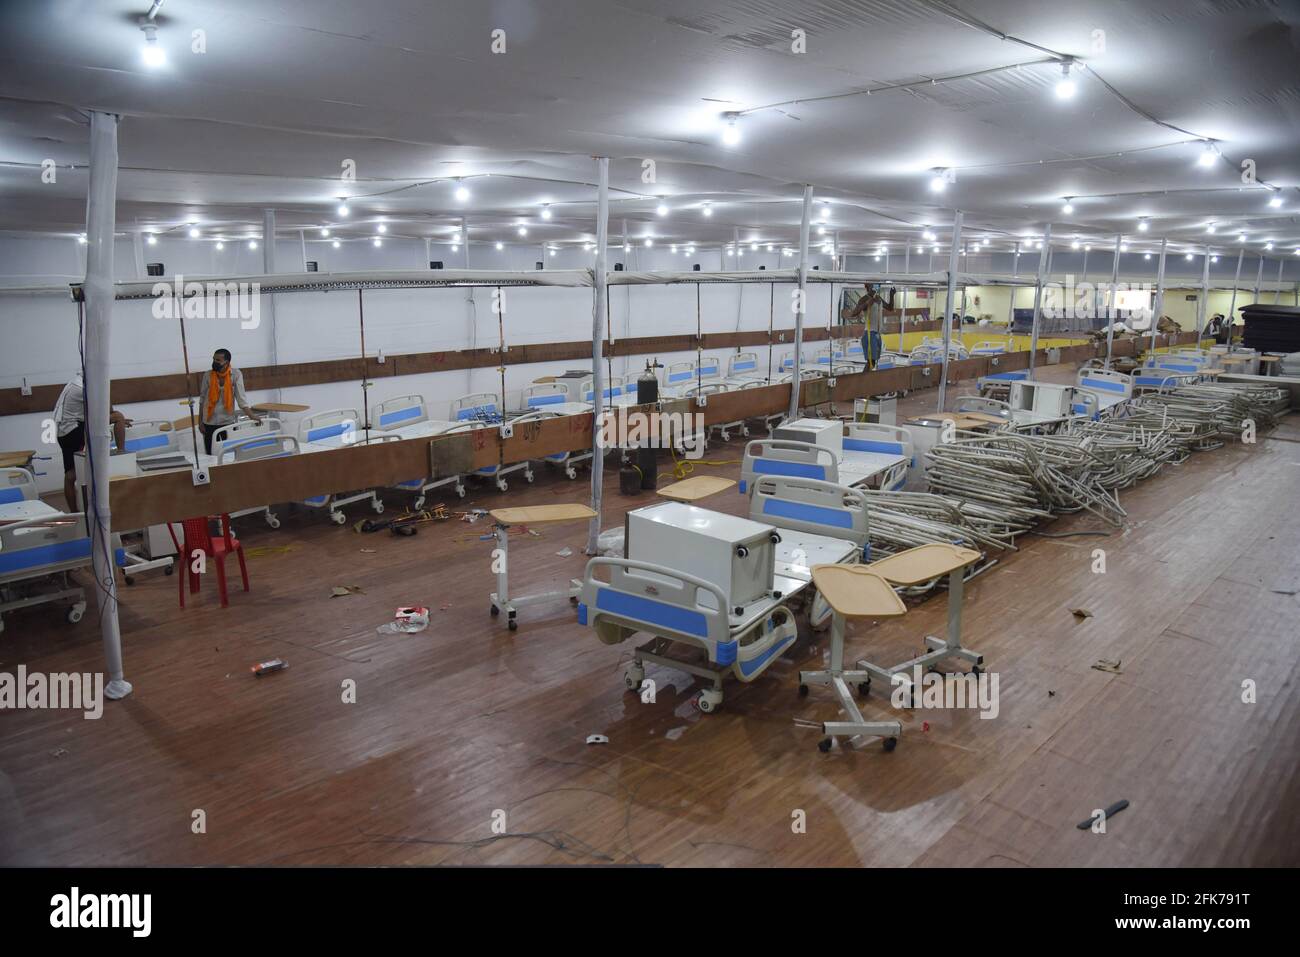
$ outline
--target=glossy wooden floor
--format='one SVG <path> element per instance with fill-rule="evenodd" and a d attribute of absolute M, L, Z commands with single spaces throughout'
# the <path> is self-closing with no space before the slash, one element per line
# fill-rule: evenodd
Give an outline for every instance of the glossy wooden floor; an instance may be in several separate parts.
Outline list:
<path fill-rule="evenodd" d="M 523 610 L 516 634 L 487 615 L 491 581 L 485 524 L 445 523 L 407 539 L 327 527 L 318 513 L 289 515 L 277 533 L 248 518 L 240 522 L 251 557 L 253 591 L 220 610 L 212 582 L 186 612 L 177 609 L 175 579 L 152 573 L 122 593 L 125 663 L 136 692 L 93 722 L 66 712 L 0 712 L 0 862 L 12 865 L 642 863 L 701 866 L 844 865 L 1255 865 L 1300 864 L 1300 655 L 1300 415 L 1257 444 L 1204 453 L 1121 495 L 1131 524 L 1108 538 L 1023 538 L 1022 550 L 967 586 L 965 636 L 1000 677 L 1000 714 L 984 721 L 973 711 L 906 714 L 899 748 L 818 753 L 819 731 L 801 725 L 836 715 L 826 688 L 798 698 L 796 670 L 824 661 L 827 641 L 802 641 L 753 685 L 729 684 L 722 712 L 704 716 L 690 704 L 696 686 L 679 673 L 653 668 L 659 700 L 645 705 L 621 684 L 630 645 L 606 647 L 576 623 L 567 602 Z M 0 641 L 0 667 L 82 672 L 103 666 L 94 614 L 72 627 L 45 609 L 13 615 Z M 583 526 L 546 527 L 511 541 L 515 584 L 526 589 L 557 586 L 582 570 Z M 924 633 L 943 633 L 944 596 L 882 626 L 852 628 L 849 651 L 889 661 L 912 655 Z M 583 500 L 584 483 L 548 476 L 503 494 L 481 489 L 450 508 Z M 406 602 L 431 606 L 435 623 L 420 635 L 380 637 L 373 630 Z M 1074 827 L 1093 810 L 1125 798 L 1132 803 L 1100 836 Z M 610 481 L 605 525 L 649 498 L 623 499 Z M 257 680 L 248 666 L 273 655 L 288 659 L 289 670 Z M 742 496 L 725 493 L 704 504 L 739 513 Z M 738 459 L 741 443 L 710 447 L 709 459 Z M 1050 532 L 1098 527 L 1084 518 L 1056 521 Z M 904 411 L 931 408 L 932 392 L 908 397 Z M 1091 573 L 1095 547 L 1107 550 L 1107 573 Z M 1091 669 L 1101 658 L 1121 661 L 1121 675 Z M 362 593 L 330 599 L 331 585 L 359 585 Z M 868 718 L 890 711 L 876 695 L 863 706 Z M 191 833 L 193 810 L 206 811 L 207 833 Z M 356 681 L 357 704 L 341 703 L 341 684 Z M 1245 680 L 1257 683 L 1257 704 L 1240 702 Z M 494 812 L 505 811 L 508 835 L 493 834 Z M 807 833 L 792 833 L 792 815 L 805 811 Z M 608 735 L 608 745 L 585 745 L 591 733 Z M 1079 606 L 1095 616 L 1080 622 L 1069 611 Z"/>

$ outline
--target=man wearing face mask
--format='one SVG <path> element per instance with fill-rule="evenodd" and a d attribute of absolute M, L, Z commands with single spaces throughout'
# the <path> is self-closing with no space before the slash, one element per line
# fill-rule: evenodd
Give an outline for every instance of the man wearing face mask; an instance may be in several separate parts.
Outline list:
<path fill-rule="evenodd" d="M 259 425 L 262 419 L 248 406 L 241 372 L 231 366 L 231 352 L 224 348 L 214 351 L 211 371 L 205 372 L 200 384 L 199 398 L 205 450 L 209 456 L 212 452 L 212 437 L 217 429 L 235 422 L 237 418 L 236 407 Z"/>

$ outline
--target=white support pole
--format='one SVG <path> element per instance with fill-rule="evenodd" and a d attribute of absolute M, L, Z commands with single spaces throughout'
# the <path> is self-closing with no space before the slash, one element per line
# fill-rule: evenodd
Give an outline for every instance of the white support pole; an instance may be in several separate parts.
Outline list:
<path fill-rule="evenodd" d="M 956 287 L 958 271 L 958 260 L 963 219 L 962 210 L 955 210 L 953 223 L 949 261 L 947 293 L 941 327 L 943 332 L 943 350 L 941 376 L 939 385 L 937 411 L 942 412 L 945 408 L 949 366 L 949 349 L 951 334 L 951 321 L 948 313 L 953 307 L 956 297 Z"/>
<path fill-rule="evenodd" d="M 1010 288 L 1008 314 L 1008 322 L 1007 329 L 1009 340 L 1014 334 L 1014 318 L 1016 294 L 1018 290 L 1018 286 L 1012 285 Z M 1012 279 L 1018 278 L 1018 264 L 1020 253 L 1019 242 L 1014 243 Z"/>
<path fill-rule="evenodd" d="M 1158 261 L 1156 287 L 1150 330 L 1150 351 L 1154 353 L 1156 346 L 1156 339 L 1158 322 L 1163 312 L 1163 307 L 1167 244 L 1167 238 L 1162 238 Z"/>
<path fill-rule="evenodd" d="M 1227 308 L 1227 351 L 1232 352 L 1232 316 L 1236 311 L 1236 283 L 1242 281 L 1242 261 L 1246 255 L 1244 245 L 1236 254 L 1236 274 L 1232 278 L 1232 297 Z"/>
<path fill-rule="evenodd" d="M 300 238 L 300 242 L 302 265 L 302 271 L 307 273 L 307 249 L 305 243 L 305 230 L 301 229 L 299 230 Z"/>
<path fill-rule="evenodd" d="M 132 685 L 124 679 L 115 570 L 112 544 L 109 469 L 111 422 L 109 358 L 113 305 L 115 208 L 118 161 L 118 116 L 94 111 L 90 112 L 90 163 L 87 209 L 87 262 L 84 288 L 85 318 L 82 342 L 86 432 L 90 477 L 86 507 L 87 527 L 92 541 L 92 558 L 107 676 L 104 693 L 115 701 L 132 692 Z"/>
<path fill-rule="evenodd" d="M 1278 267 L 1277 284 L 1275 289 L 1274 304 L 1280 304 L 1281 285 L 1283 277 L 1283 272 L 1285 260 L 1279 257 Z"/>
<path fill-rule="evenodd" d="M 142 279 L 146 278 L 147 272 L 143 243 L 143 235 L 138 226 L 137 221 L 137 227 L 133 234 L 133 251 L 136 269 L 137 278 Z"/>
<path fill-rule="evenodd" d="M 276 231 L 275 210 L 264 208 L 263 215 L 262 252 L 263 272 L 268 275 L 276 273 L 276 258 L 275 241 Z M 278 342 L 275 304 L 277 296 L 273 293 L 267 295 L 263 304 L 267 313 L 271 365 L 278 365 Z M 277 402 L 282 400 L 282 390 L 277 388 L 275 398 Z"/>
<path fill-rule="evenodd" d="M 460 218 L 460 238 L 462 250 L 462 262 L 463 268 L 469 269 L 469 234 L 466 219 L 463 217 Z"/>
<path fill-rule="evenodd" d="M 591 508 L 596 514 L 590 522 L 586 554 L 596 556 L 598 549 L 598 539 L 601 529 L 604 453 L 602 442 L 601 416 L 604 411 L 604 374 L 603 341 L 606 324 L 608 211 L 609 203 L 609 157 L 598 157 L 598 201 L 594 279 L 592 376 L 593 380 L 593 452 L 591 464 Z"/>
<path fill-rule="evenodd" d="M 1253 303 L 1258 303 L 1261 289 L 1264 264 L 1264 255 L 1260 253 L 1256 279 L 1253 291 Z"/>
<path fill-rule="evenodd" d="M 1116 302 L 1122 240 L 1122 234 L 1116 234 L 1110 289 L 1109 307 L 1106 311 L 1107 328 L 1105 370 L 1110 370 L 1111 365 L 1115 322 L 1118 316 L 1117 301 Z"/>
<path fill-rule="evenodd" d="M 910 241 L 907 241 L 904 248 L 905 251 L 904 256 L 905 260 L 904 269 L 904 273 L 910 273 Z"/>
<path fill-rule="evenodd" d="M 1029 369 L 1029 376 L 1032 380 L 1036 364 L 1036 355 L 1038 346 L 1040 318 L 1045 276 L 1049 274 L 1049 270 L 1051 239 L 1051 222 L 1046 225 L 1036 278 L 1033 311 L 1031 321 L 1031 333 Z"/>
<path fill-rule="evenodd" d="M 1197 348 L 1199 349 L 1203 339 L 1208 317 L 1209 271 L 1211 252 L 1208 243 L 1203 249 L 1203 266 L 1200 295 L 1198 300 L 1197 317 Z M 1237 268 L 1240 269 L 1240 257 Z"/>
<path fill-rule="evenodd" d="M 796 303 L 794 343 L 794 361 L 789 412 L 789 420 L 797 419 L 801 385 L 803 328 L 806 311 L 806 293 L 808 266 L 808 251 L 813 189 L 811 185 L 805 185 L 803 198 L 798 271 L 798 299 Z"/>
<path fill-rule="evenodd" d="M 906 319 L 906 308 L 907 288 L 903 287 L 901 291 L 900 316 L 899 319 L 900 326 L 899 333 L 899 353 L 903 355 L 904 347 L 905 321 Z M 883 330 L 881 330 L 882 334 L 882 349 L 883 347 Z"/>

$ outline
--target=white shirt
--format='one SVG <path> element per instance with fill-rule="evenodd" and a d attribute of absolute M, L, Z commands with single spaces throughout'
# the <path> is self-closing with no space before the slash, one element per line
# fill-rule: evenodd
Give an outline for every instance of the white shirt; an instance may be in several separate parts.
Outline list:
<path fill-rule="evenodd" d="M 85 419 L 84 378 L 79 372 L 65 387 L 56 402 L 53 415 L 56 423 L 57 436 L 62 437 L 74 431 Z"/>

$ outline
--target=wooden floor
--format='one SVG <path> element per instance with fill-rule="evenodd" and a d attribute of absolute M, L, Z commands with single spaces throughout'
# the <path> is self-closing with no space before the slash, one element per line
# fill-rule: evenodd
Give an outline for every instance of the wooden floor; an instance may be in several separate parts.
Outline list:
<path fill-rule="evenodd" d="M 999 676 L 1000 714 L 984 721 L 974 711 L 906 713 L 899 748 L 818 753 L 819 732 L 796 723 L 831 719 L 837 711 L 826 688 L 798 697 L 796 672 L 825 660 L 827 642 L 804 640 L 752 685 L 729 684 L 722 712 L 703 716 L 690 702 L 696 687 L 680 673 L 652 668 L 659 699 L 648 705 L 624 690 L 620 672 L 631 645 L 605 646 L 577 624 L 567 602 L 523 610 L 516 634 L 488 616 L 490 548 L 484 523 L 447 522 L 410 538 L 356 534 L 299 511 L 273 533 L 253 517 L 241 520 L 254 589 L 220 610 L 212 581 L 184 613 L 176 605 L 176 579 L 152 573 L 122 592 L 125 665 L 136 692 L 93 722 L 71 712 L 0 712 L 0 863 L 38 865 L 656 863 L 693 866 L 846 865 L 1294 865 L 1300 862 L 1300 655 L 1300 414 L 1256 444 L 1203 453 L 1121 495 L 1131 524 L 1109 537 L 1023 538 L 1022 550 L 967 586 L 964 636 Z M 13 614 L 0 640 L 0 667 L 79 672 L 103 667 L 95 614 L 70 627 L 48 608 Z M 523 588 L 557 587 L 582 570 L 583 526 L 546 527 L 512 540 L 513 581 Z M 924 633 L 942 634 L 947 599 L 941 596 L 884 625 L 853 627 L 849 651 L 897 661 L 916 652 Z M 548 475 L 503 494 L 479 488 L 450 508 L 583 500 L 584 484 Z M 374 629 L 406 603 L 428 604 L 435 622 L 420 635 L 379 637 Z M 1126 798 L 1131 804 L 1100 836 L 1074 827 L 1094 809 Z M 605 526 L 649 498 L 623 499 L 610 480 Z M 248 666 L 275 655 L 290 662 L 286 671 L 257 680 Z M 704 504 L 739 513 L 743 497 L 725 493 Z M 1051 532 L 1098 527 L 1084 517 L 1055 521 Z M 709 459 L 738 459 L 742 445 L 710 446 Z M 933 391 L 907 398 L 905 412 L 932 407 Z M 863 712 L 884 717 L 889 704 L 873 694 Z M 1091 572 L 1095 547 L 1107 551 L 1107 573 Z M 1121 661 L 1120 675 L 1091 669 L 1101 658 Z M 207 833 L 191 833 L 193 810 L 206 812 Z M 359 585 L 361 593 L 330 599 L 332 585 Z M 357 704 L 341 703 L 346 679 L 357 682 Z M 1245 680 L 1257 683 L 1257 704 L 1241 703 Z M 493 835 L 495 811 L 506 811 L 507 835 Z M 795 811 L 806 812 L 806 834 L 791 831 Z M 586 745 L 591 733 L 608 735 L 608 745 Z M 735 477 L 737 463 L 712 471 Z"/>

